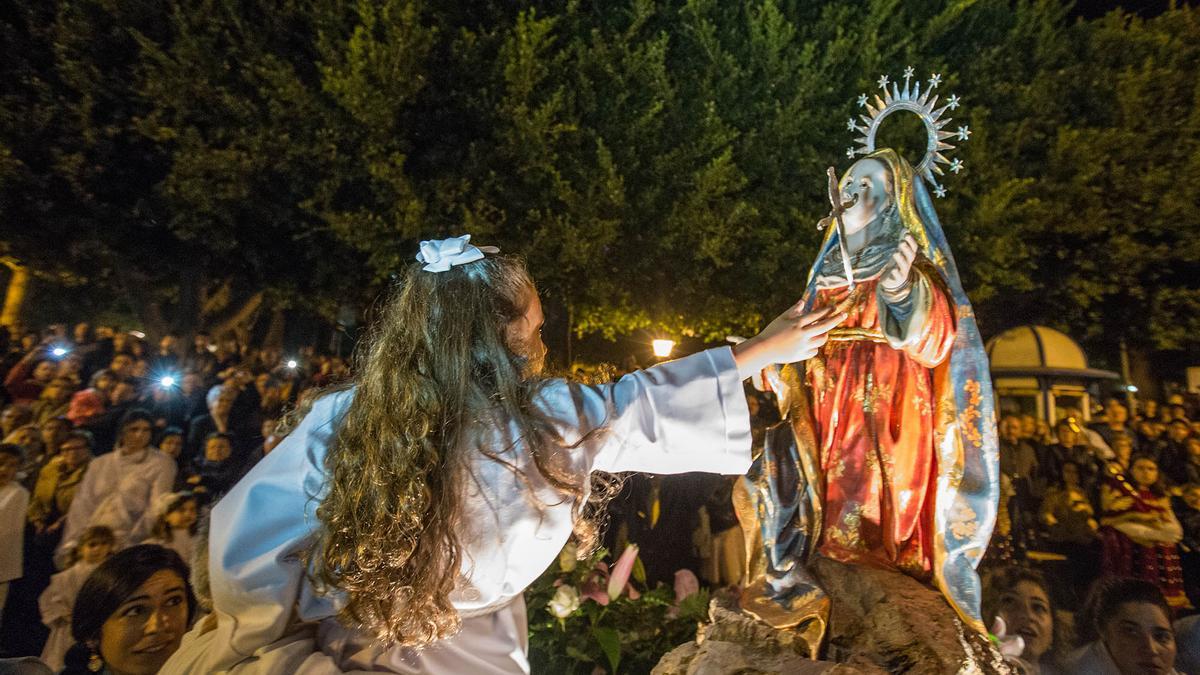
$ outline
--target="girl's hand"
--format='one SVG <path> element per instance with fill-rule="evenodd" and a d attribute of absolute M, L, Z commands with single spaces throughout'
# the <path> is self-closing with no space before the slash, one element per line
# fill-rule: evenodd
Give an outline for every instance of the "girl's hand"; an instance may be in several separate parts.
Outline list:
<path fill-rule="evenodd" d="M 844 313 L 833 313 L 831 306 L 802 315 L 800 302 L 778 317 L 756 336 L 734 346 L 733 350 L 739 373 L 744 380 L 770 365 L 792 363 L 806 360 L 814 356 L 826 342 L 829 331 L 844 321 L 848 315 Z"/>

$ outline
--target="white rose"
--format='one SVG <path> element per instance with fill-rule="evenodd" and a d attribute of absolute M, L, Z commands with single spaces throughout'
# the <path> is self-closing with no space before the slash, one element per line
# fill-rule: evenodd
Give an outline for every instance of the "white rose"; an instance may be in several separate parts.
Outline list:
<path fill-rule="evenodd" d="M 561 619 L 565 619 L 575 612 L 580 607 L 580 600 L 578 590 L 572 586 L 564 584 L 558 588 L 554 596 L 548 604 L 548 608 L 555 617 Z"/>

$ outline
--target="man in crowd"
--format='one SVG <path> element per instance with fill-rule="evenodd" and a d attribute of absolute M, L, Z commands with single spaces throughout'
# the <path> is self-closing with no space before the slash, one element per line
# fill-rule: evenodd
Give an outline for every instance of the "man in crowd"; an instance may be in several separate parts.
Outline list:
<path fill-rule="evenodd" d="M 1032 447 L 1021 438 L 1022 426 L 1020 418 L 1015 415 L 1004 415 L 999 424 L 1000 446 L 999 450 L 1000 470 L 1009 480 L 1016 495 L 1008 503 L 1008 510 L 1012 526 L 1014 545 L 1019 551 L 1029 542 L 1023 540 L 1034 524 L 1038 506 L 1045 486 L 1040 477 L 1036 454 Z"/>
<path fill-rule="evenodd" d="M 1110 397 L 1104 405 L 1105 417 L 1103 422 L 1094 426 L 1095 429 L 1109 447 L 1113 446 L 1114 438 L 1120 435 L 1129 437 L 1135 455 L 1139 452 L 1137 434 L 1128 426 L 1128 409 L 1117 397 Z"/>
<path fill-rule="evenodd" d="M 199 331 L 194 338 L 193 347 L 184 360 L 183 366 L 185 370 L 197 374 L 206 387 L 215 383 L 216 377 L 217 359 L 210 349 L 211 341 L 210 335 L 204 331 Z"/>

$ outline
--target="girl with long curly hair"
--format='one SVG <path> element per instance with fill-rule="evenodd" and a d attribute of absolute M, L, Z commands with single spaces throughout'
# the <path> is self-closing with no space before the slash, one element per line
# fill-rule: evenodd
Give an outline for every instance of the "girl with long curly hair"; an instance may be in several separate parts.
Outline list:
<path fill-rule="evenodd" d="M 522 593 L 556 557 L 573 531 L 586 551 L 596 538 L 594 523 L 582 511 L 593 495 L 592 473 L 626 471 L 743 473 L 750 465 L 750 428 L 742 381 L 768 365 L 810 358 L 842 317 L 788 310 L 757 336 L 733 348 L 713 349 L 627 375 L 612 384 L 587 386 L 541 376 L 546 349 L 540 336 L 543 310 L 534 284 L 521 259 L 471 245 L 466 237 L 422 243 L 418 262 L 405 269 L 358 359 L 353 382 L 317 396 L 296 428 L 212 509 L 209 545 L 213 615 L 196 627 L 161 673 L 331 673 L 358 671 L 413 673 L 527 673 L 527 625 Z"/>

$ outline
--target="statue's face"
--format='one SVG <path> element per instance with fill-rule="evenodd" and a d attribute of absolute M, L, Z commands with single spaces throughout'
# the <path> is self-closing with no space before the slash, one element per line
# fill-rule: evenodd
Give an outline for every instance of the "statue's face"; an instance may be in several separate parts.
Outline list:
<path fill-rule="evenodd" d="M 839 184 L 842 201 L 849 201 L 857 197 L 857 202 L 843 214 L 843 222 L 847 234 L 852 234 L 861 230 L 871 223 L 890 203 L 890 174 L 885 164 L 875 159 L 864 159 L 855 163 L 843 176 Z"/>

